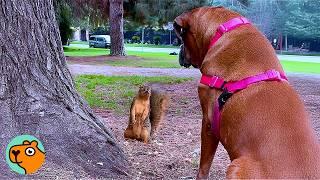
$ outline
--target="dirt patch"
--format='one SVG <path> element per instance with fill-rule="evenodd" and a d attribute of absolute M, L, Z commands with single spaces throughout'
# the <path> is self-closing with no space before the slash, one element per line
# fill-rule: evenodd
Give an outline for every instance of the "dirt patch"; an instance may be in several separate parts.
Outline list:
<path fill-rule="evenodd" d="M 198 168 L 200 151 L 200 132 L 202 115 L 197 93 L 197 81 L 187 82 L 187 83 L 172 85 L 164 85 L 162 88 L 172 93 L 172 101 L 163 127 L 159 132 L 157 140 L 147 144 L 135 141 L 126 141 L 123 137 L 123 133 L 127 125 L 128 119 L 128 113 L 121 115 L 117 115 L 110 111 L 98 109 L 96 111 L 98 115 L 102 116 L 106 125 L 111 128 L 119 143 L 121 145 L 131 163 L 132 175 L 134 176 L 127 179 L 191 179 L 195 177 Z M 320 90 L 318 86 L 320 78 L 308 77 L 303 77 L 294 75 L 289 77 L 290 82 L 297 90 L 303 99 L 311 117 L 313 126 L 317 133 L 318 138 L 320 141 Z M 220 144 L 211 169 L 210 179 L 224 179 L 227 166 L 230 162 L 226 152 Z"/>
<path fill-rule="evenodd" d="M 105 64 L 106 61 L 110 61 L 133 60 L 140 60 L 144 59 L 138 56 L 114 56 L 104 55 L 102 56 L 90 56 L 86 57 L 86 56 L 73 57 L 67 56 L 66 59 L 68 63 L 75 64 L 89 64 L 94 65 Z"/>

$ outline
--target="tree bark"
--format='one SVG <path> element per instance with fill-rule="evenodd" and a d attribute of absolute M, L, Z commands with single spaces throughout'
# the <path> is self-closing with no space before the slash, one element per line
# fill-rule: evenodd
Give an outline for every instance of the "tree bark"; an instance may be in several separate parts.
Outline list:
<path fill-rule="evenodd" d="M 114 178 L 126 174 L 127 162 L 113 135 L 110 131 L 92 111 L 84 100 L 79 96 L 74 87 L 73 81 L 65 60 L 52 4 L 52 0 L 0 0 L 0 119 L 0 178 L 12 178 L 21 177 L 12 172 L 6 164 L 4 151 L 10 140 L 16 136 L 23 134 L 33 135 L 43 142 L 46 152 L 46 162 L 36 175 L 32 176 L 36 178 L 61 176 L 73 178 L 86 177 L 103 177 Z"/>
<path fill-rule="evenodd" d="M 113 56 L 124 56 L 125 54 L 124 43 L 123 24 L 123 0 L 110 0 L 110 8 L 109 12 L 110 12 L 109 16 L 110 22 L 110 27 L 111 45 L 110 54 Z"/>

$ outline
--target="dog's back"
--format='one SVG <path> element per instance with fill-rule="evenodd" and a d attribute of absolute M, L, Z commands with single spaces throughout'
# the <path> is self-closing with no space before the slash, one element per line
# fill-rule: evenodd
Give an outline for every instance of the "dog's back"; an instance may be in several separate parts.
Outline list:
<path fill-rule="evenodd" d="M 227 173 L 229 178 L 239 178 L 243 177 L 260 178 L 313 178 L 320 177 L 320 153 L 317 139 L 308 119 L 308 116 L 304 109 L 304 105 L 294 90 L 286 83 L 267 82 L 252 86 L 233 97 L 233 102 L 226 106 L 223 112 L 224 120 L 221 125 L 221 136 L 225 138 L 227 133 L 229 138 L 220 140 L 225 146 L 229 154 L 237 154 L 236 159 L 230 166 Z M 248 109 L 246 112 L 241 109 Z"/>

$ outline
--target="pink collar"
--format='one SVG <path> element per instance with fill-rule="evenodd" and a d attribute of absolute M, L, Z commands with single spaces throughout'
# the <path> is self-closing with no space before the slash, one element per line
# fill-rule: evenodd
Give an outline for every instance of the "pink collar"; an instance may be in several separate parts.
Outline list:
<path fill-rule="evenodd" d="M 213 132 L 217 138 L 220 138 L 220 133 L 221 111 L 227 100 L 235 93 L 246 88 L 250 85 L 258 82 L 265 81 L 287 81 L 285 74 L 272 69 L 267 71 L 264 73 L 248 77 L 241 80 L 237 81 L 226 82 L 223 78 L 216 76 L 209 76 L 202 74 L 200 82 L 201 83 L 210 87 L 223 91 L 216 101 L 214 105 L 212 123 L 212 128 Z M 220 25 L 212 39 L 208 48 L 208 49 L 212 47 L 220 38 L 223 34 L 232 30 L 242 25 L 251 24 L 246 18 L 242 17 L 238 17 L 230 20 Z"/>
<path fill-rule="evenodd" d="M 242 17 L 236 17 L 238 18 L 234 18 L 220 25 L 217 30 L 215 34 L 212 39 L 211 38 L 210 44 L 208 48 L 209 49 L 218 41 L 223 34 L 232 30 L 240 26 L 248 24 L 252 24 L 246 18 Z"/>

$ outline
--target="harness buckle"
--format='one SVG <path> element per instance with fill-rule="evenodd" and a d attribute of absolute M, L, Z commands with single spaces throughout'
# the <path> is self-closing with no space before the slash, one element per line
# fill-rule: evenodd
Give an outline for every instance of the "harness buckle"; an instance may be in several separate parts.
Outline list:
<path fill-rule="evenodd" d="M 220 26 L 219 24 L 218 31 L 219 32 L 222 34 L 223 34 L 229 30 L 222 24 Z"/>
<path fill-rule="evenodd" d="M 227 100 L 234 94 L 230 92 L 225 88 L 224 88 L 222 93 L 218 98 L 219 110 L 221 111 L 224 105 L 227 101 Z"/>
<path fill-rule="evenodd" d="M 212 88 L 214 88 L 216 83 L 217 83 L 217 82 L 219 78 L 220 77 L 215 76 L 213 77 L 212 78 L 211 83 L 208 85 Z"/>
<path fill-rule="evenodd" d="M 266 73 L 269 79 L 274 79 L 281 80 L 281 77 L 280 72 L 273 70 L 268 70 Z"/>

